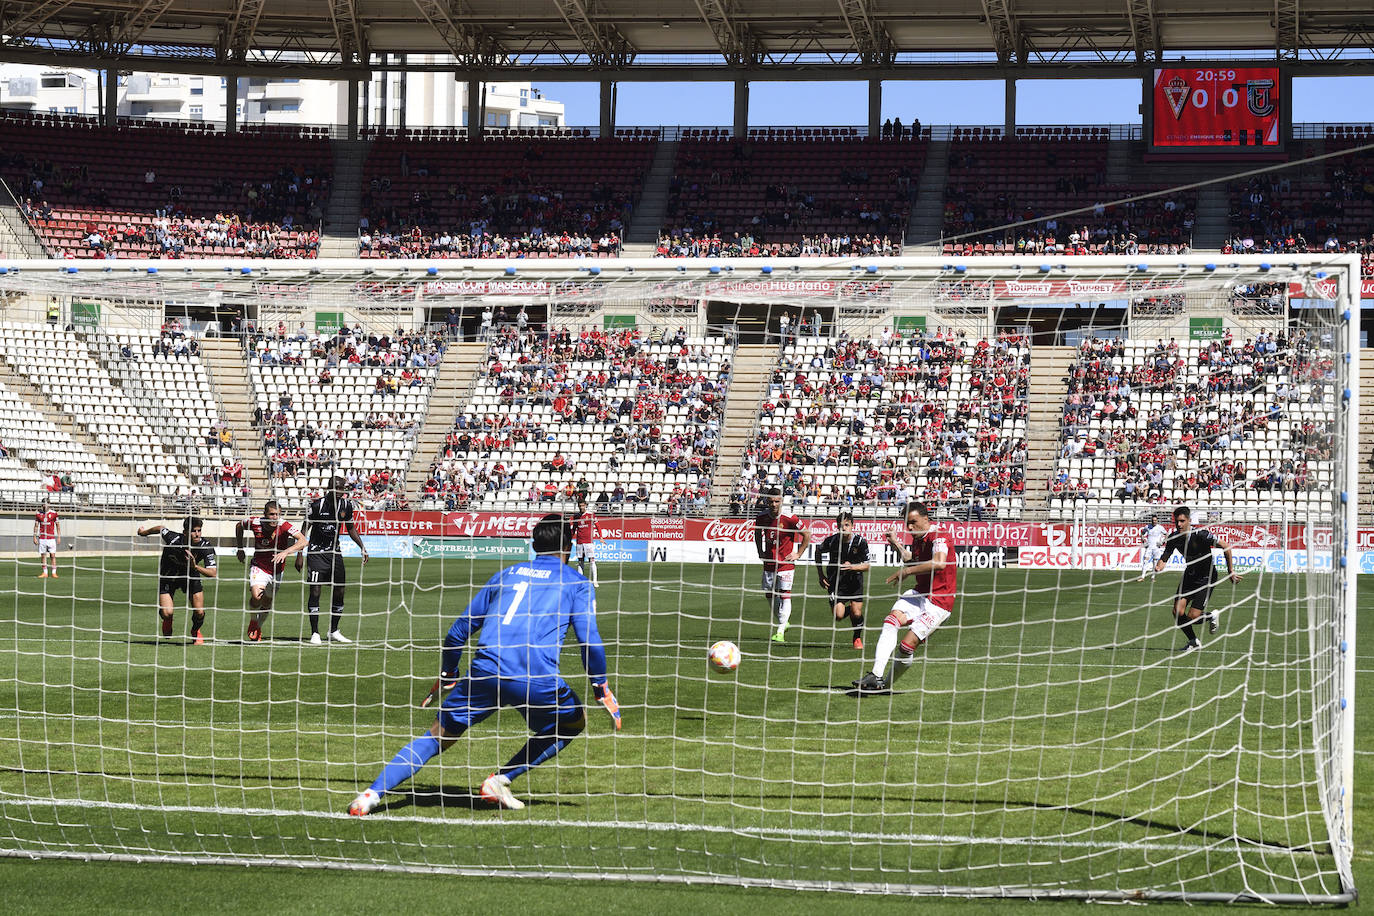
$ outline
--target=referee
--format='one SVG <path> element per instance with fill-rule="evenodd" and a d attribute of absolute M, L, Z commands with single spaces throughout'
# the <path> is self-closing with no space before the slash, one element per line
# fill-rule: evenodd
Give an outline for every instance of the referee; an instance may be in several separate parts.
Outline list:
<path fill-rule="evenodd" d="M 368 561 L 368 553 L 353 523 L 355 508 L 353 501 L 346 496 L 347 484 L 342 476 L 336 475 L 331 478 L 329 490 L 321 497 L 312 501 L 308 507 L 305 529 L 309 539 L 305 563 L 309 588 L 308 609 L 312 634 L 310 641 L 312 645 L 320 645 L 322 641 L 318 630 L 321 592 L 325 584 L 332 585 L 329 640 L 344 644 L 352 642 L 339 631 L 345 600 L 346 569 L 340 549 L 340 536 L 344 530 L 359 548 L 363 565 Z M 297 554 L 296 569 L 302 569 L 302 555 Z"/>
<path fill-rule="evenodd" d="M 870 549 L 865 537 L 854 532 L 854 517 L 848 510 L 839 513 L 836 519 L 838 531 L 825 539 L 817 549 L 815 554 L 819 580 L 828 593 L 829 602 L 837 622 L 849 617 L 853 631 L 854 649 L 863 650 L 863 613 L 865 594 L 864 574 L 870 567 Z"/>
<path fill-rule="evenodd" d="M 1192 623 L 1205 615 L 1209 633 L 1215 633 L 1219 627 L 1215 615 L 1205 611 L 1210 595 L 1217 580 L 1213 551 L 1219 549 L 1224 552 L 1229 580 L 1234 583 L 1241 579 L 1235 572 L 1231 547 L 1206 529 L 1193 528 L 1190 508 L 1180 505 L 1174 512 L 1175 531 L 1166 539 L 1163 554 L 1155 565 L 1156 572 L 1162 572 L 1171 556 L 1176 552 L 1183 556 L 1185 565 L 1174 603 L 1174 613 L 1187 641 L 1179 653 L 1188 653 L 1201 647 Z"/>

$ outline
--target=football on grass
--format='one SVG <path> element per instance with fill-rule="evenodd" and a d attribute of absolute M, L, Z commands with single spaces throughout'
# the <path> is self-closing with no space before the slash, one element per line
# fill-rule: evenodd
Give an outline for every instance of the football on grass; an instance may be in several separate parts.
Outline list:
<path fill-rule="evenodd" d="M 740 650 L 733 642 L 722 640 L 715 643 L 710 647 L 708 655 L 711 666 L 716 670 L 724 672 L 734 671 L 739 665 L 741 658 Z"/>

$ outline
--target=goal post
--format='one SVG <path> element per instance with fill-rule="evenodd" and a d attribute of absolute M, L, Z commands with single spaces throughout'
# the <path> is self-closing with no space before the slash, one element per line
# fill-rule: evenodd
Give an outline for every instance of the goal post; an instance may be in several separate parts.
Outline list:
<path fill-rule="evenodd" d="M 1353 901 L 1357 577 L 1374 566 L 1359 524 L 1360 262 L 1353 254 L 682 260 L 86 262 L 0 261 L 0 468 L 7 591 L 0 612 L 0 854 L 757 886 L 883 894 L 1329 904 Z M 571 513 L 581 492 L 594 512 L 595 574 L 596 614 L 623 720 L 619 732 L 592 695 L 571 637 L 560 670 L 586 709 L 585 728 L 511 786 L 524 810 L 493 809 L 479 788 L 531 735 L 518 709 L 483 719 L 360 819 L 344 813 L 391 759 L 436 720 L 423 699 L 438 673 L 443 635 L 500 567 L 530 559 L 530 530 L 546 511 Z M 248 640 L 250 573 L 234 556 L 235 526 L 276 498 L 291 525 L 335 472 L 355 478 L 366 564 L 345 535 L 341 641 L 330 642 L 332 595 L 288 561 L 260 640 Z M 886 581 L 905 564 L 886 536 L 910 542 L 902 507 L 919 499 L 952 544 L 959 585 L 952 615 L 906 654 L 884 624 L 914 580 Z M 1185 571 L 1177 557 L 1159 575 L 1142 566 L 1150 520 L 1172 530 L 1178 504 L 1231 549 L 1240 582 L 1218 581 L 1192 624 L 1174 614 Z M 173 592 L 174 630 L 163 637 L 158 613 L 162 533 L 191 514 L 201 517 L 219 574 L 204 579 L 205 641 L 191 641 L 187 591 Z M 775 485 L 810 537 L 786 596 L 765 592 L 756 541 L 758 505 Z M 870 549 L 862 623 L 823 586 L 816 551 L 847 511 Z M 56 577 L 40 578 L 34 515 L 44 497 L 60 515 Z M 198 337 L 204 324 L 231 314 L 254 328 L 244 347 L 237 338 Z M 741 648 L 737 671 L 712 671 L 706 649 L 720 639 Z M 202 355 L 157 350 L 174 316 Z M 419 351 L 413 387 L 386 384 Z M 209 418 L 229 418 L 235 435 L 209 443 Z M 891 690 L 856 689 L 877 666 Z M 205 480 L 238 463 L 244 478 Z"/>

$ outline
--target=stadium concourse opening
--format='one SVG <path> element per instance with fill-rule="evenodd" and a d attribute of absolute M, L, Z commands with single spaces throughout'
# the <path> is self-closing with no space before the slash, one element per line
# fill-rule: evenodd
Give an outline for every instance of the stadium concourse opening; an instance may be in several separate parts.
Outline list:
<path fill-rule="evenodd" d="M 733 328 L 739 344 L 754 344 L 775 343 L 784 337 L 807 336 L 829 333 L 833 327 L 835 307 L 827 304 L 811 304 L 802 302 L 793 306 L 758 303 L 708 300 L 706 310 L 708 326 Z"/>

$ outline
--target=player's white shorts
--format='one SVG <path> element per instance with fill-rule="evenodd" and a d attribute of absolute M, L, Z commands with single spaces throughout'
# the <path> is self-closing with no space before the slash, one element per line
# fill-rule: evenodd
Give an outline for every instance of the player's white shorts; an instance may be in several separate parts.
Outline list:
<path fill-rule="evenodd" d="M 596 558 L 595 543 L 578 543 L 574 545 L 574 560 L 581 560 L 594 561 Z"/>
<path fill-rule="evenodd" d="M 793 584 L 795 569 L 790 569 L 773 572 L 766 571 L 762 572 L 762 590 L 768 594 L 775 594 L 790 595 Z"/>
<path fill-rule="evenodd" d="M 910 621 L 910 629 L 921 642 L 925 642 L 934 631 L 950 617 L 950 612 L 936 605 L 914 589 L 909 589 L 900 596 L 892 609 L 902 612 Z"/>
<path fill-rule="evenodd" d="M 276 576 L 253 565 L 250 569 L 250 586 L 255 589 L 261 589 L 265 597 L 271 597 L 282 581 Z"/>
<path fill-rule="evenodd" d="M 1141 567 L 1142 573 L 1149 572 L 1153 572 L 1156 563 L 1162 558 L 1163 552 L 1163 548 L 1147 548 L 1142 549 L 1141 560 Z"/>
<path fill-rule="evenodd" d="M 39 538 L 38 543 L 38 552 L 40 555 L 45 554 L 56 554 L 57 550 L 57 540 L 54 538 Z"/>

